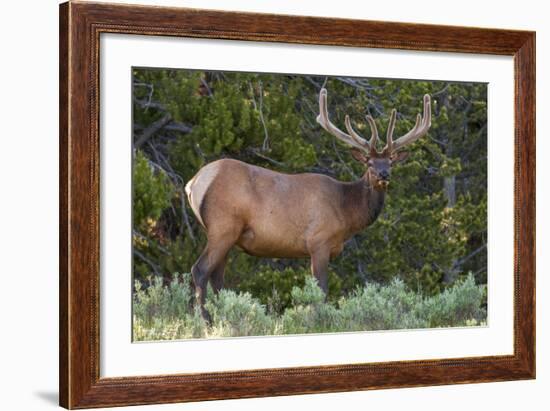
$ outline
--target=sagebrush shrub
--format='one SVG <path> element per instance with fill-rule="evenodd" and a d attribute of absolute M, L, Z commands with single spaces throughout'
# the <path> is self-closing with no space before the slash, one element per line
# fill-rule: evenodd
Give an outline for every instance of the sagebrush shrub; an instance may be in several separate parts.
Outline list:
<path fill-rule="evenodd" d="M 304 288 L 294 287 L 291 292 L 293 305 L 284 312 L 280 320 L 282 324 L 281 331 L 282 334 L 297 334 L 310 333 L 331 332 L 338 328 L 339 316 L 337 308 L 333 305 L 325 302 L 325 295 L 322 290 L 318 287 L 316 280 L 311 276 L 306 279 Z"/>
<path fill-rule="evenodd" d="M 395 280 L 388 285 L 368 284 L 355 290 L 335 303 L 326 301 L 325 296 L 313 277 L 306 277 L 304 287 L 293 287 L 291 293 L 291 305 L 281 314 L 267 310 L 266 306 L 248 292 L 237 292 L 230 290 L 222 290 L 216 295 L 209 289 L 206 306 L 212 317 L 212 322 L 209 326 L 202 318 L 198 307 L 194 306 L 191 278 L 189 274 L 176 274 L 168 285 L 164 286 L 161 278 L 150 279 L 149 287 L 144 289 L 138 281 L 135 286 L 133 313 L 134 318 L 133 331 L 135 341 L 273 335 L 384 330 L 484 325 L 486 319 L 485 300 L 487 287 L 477 284 L 471 274 L 443 292 L 432 297 L 425 297 L 409 289 L 403 281 Z"/>
<path fill-rule="evenodd" d="M 426 320 L 429 327 L 449 327 L 466 325 L 468 321 L 474 319 L 478 321 L 483 321 L 486 317 L 486 311 L 482 304 L 485 299 L 486 286 L 480 286 L 476 285 L 473 276 L 469 275 L 465 280 L 458 282 L 452 287 L 429 299 L 425 299 L 415 310 L 415 315 Z"/>
<path fill-rule="evenodd" d="M 215 336 L 229 337 L 259 335 L 266 335 L 270 334 L 273 326 L 273 319 L 267 315 L 265 307 L 248 293 L 236 293 L 230 290 L 221 290 L 218 295 L 214 295 L 208 299 L 206 306 L 212 317 L 212 326 Z"/>
<path fill-rule="evenodd" d="M 366 330 L 386 330 L 406 328 L 424 328 L 427 324 L 423 319 L 416 316 L 414 312 L 415 307 L 422 302 L 422 298 L 417 294 L 407 289 L 403 281 L 395 280 L 389 285 L 384 287 L 370 283 L 363 288 L 356 289 L 354 293 L 347 298 L 342 298 L 340 302 L 340 309 L 342 317 L 342 324 L 346 329 L 355 331 Z"/>

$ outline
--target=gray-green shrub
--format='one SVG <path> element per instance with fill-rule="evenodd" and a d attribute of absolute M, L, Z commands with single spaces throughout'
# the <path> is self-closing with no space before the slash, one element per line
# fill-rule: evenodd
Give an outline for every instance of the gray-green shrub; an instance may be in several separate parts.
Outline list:
<path fill-rule="evenodd" d="M 477 286 L 472 275 L 469 275 L 462 281 L 457 282 L 454 286 L 431 298 L 425 300 L 415 308 L 415 316 L 425 319 L 429 328 L 440 327 L 449 327 L 465 325 L 471 320 L 484 321 L 486 318 L 486 311 L 483 305 L 486 295 L 486 286 Z"/>
<path fill-rule="evenodd" d="M 400 280 L 394 280 L 389 286 L 381 286 L 374 284 L 367 284 L 364 288 L 356 289 L 350 297 L 340 299 L 340 309 L 343 328 L 351 331 L 372 330 L 386 330 L 408 328 L 425 328 L 427 324 L 423 317 L 416 315 L 415 309 L 425 301 L 421 296 L 407 289 L 404 282 Z"/>
<path fill-rule="evenodd" d="M 273 328 L 273 320 L 266 312 L 265 306 L 247 292 L 238 294 L 231 290 L 222 290 L 218 295 L 214 295 L 208 299 L 206 306 L 212 317 L 212 324 L 210 334 L 221 337 L 229 337 L 259 335 L 270 335 Z"/>
<path fill-rule="evenodd" d="M 486 320 L 486 311 L 484 307 L 486 289 L 485 285 L 476 285 L 472 274 L 434 297 L 425 297 L 408 289 L 403 281 L 395 280 L 388 285 L 367 284 L 334 303 L 325 301 L 325 296 L 312 276 L 307 278 L 303 287 L 294 287 L 291 292 L 291 305 L 281 314 L 269 310 L 248 292 L 238 293 L 231 290 L 222 290 L 216 295 L 209 290 L 206 306 L 212 317 L 212 323 L 207 325 L 193 305 L 191 278 L 189 274 L 175 274 L 169 285 L 163 286 L 161 278 L 150 279 L 150 285 L 145 290 L 138 281 L 135 286 L 133 335 L 135 341 L 249 336 L 403 329 L 468 326 L 484 324 Z"/>

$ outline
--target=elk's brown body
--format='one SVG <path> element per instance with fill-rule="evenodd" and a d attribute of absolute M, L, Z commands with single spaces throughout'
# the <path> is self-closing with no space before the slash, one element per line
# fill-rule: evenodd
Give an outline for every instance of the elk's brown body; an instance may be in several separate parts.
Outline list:
<path fill-rule="evenodd" d="M 407 134 L 394 142 L 392 136 L 396 113 L 392 111 L 386 146 L 380 153 L 376 149 L 377 131 L 373 120 L 370 116 L 366 117 L 372 129 L 372 138 L 368 142 L 353 131 L 348 117 L 345 124 L 350 134 L 343 133 L 330 122 L 326 106 L 326 89 L 320 92 L 320 113 L 318 120 L 322 127 L 341 140 L 354 147 L 354 157 L 368 165 L 362 179 L 352 183 L 341 182 L 325 175 L 309 173 L 301 174 L 285 174 L 230 159 L 222 159 L 206 165 L 185 185 L 188 200 L 197 218 L 207 232 L 207 245 L 192 269 L 197 301 L 200 305 L 204 318 L 210 318 L 203 306 L 205 300 L 206 286 L 209 279 L 215 292 L 222 288 L 225 262 L 229 250 L 235 245 L 253 256 L 280 258 L 311 258 L 311 269 L 321 288 L 327 292 L 328 261 L 341 253 L 345 241 L 374 222 L 383 208 L 392 163 L 402 160 L 405 153 L 396 153 L 397 149 L 415 140 L 428 131 L 431 115 L 428 95 L 424 100 L 424 118 L 418 117 L 415 127 Z"/>
<path fill-rule="evenodd" d="M 189 194 L 193 197 L 193 186 L 201 183 L 201 173 L 213 172 L 216 176 L 211 179 L 202 199 L 194 197 L 195 213 L 200 216 L 209 238 L 213 236 L 222 237 L 251 255 L 263 257 L 293 258 L 310 257 L 312 249 L 322 246 L 329 249 L 332 258 L 339 253 L 345 240 L 371 223 L 377 217 L 368 211 L 372 209 L 381 210 L 385 192 L 371 188 L 366 178 L 354 183 L 340 182 L 328 176 L 317 174 L 284 174 L 230 159 L 223 159 L 209 164 L 202 169 L 188 187 Z M 232 186 L 232 191 L 223 188 Z M 236 179 L 240 185 L 233 184 Z"/>

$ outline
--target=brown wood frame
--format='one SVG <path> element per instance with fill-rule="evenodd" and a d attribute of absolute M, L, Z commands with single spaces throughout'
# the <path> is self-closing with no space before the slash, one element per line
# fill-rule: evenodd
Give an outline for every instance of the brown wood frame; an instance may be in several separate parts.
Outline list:
<path fill-rule="evenodd" d="M 69 408 L 83 408 L 328 392 L 526 379 L 535 378 L 535 32 L 275 15 L 211 11 L 191 9 L 71 2 L 60 5 L 60 405 Z M 101 33 L 112 33 L 261 41 L 432 51 L 494 54 L 513 56 L 515 67 L 515 156 L 514 355 L 504 356 L 308 367 L 118 378 L 99 378 L 99 363 L 99 50 Z"/>

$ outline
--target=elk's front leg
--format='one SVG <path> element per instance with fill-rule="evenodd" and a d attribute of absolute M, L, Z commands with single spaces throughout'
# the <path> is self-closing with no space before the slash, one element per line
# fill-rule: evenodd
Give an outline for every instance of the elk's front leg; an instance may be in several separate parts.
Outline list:
<path fill-rule="evenodd" d="M 210 277 L 210 282 L 212 286 L 212 288 L 215 294 L 218 294 L 221 289 L 223 288 L 224 280 L 224 273 L 226 261 L 227 257 L 222 260 L 222 261 L 213 271 Z"/>
<path fill-rule="evenodd" d="M 320 287 L 327 296 L 328 292 L 328 266 L 330 258 L 330 248 L 325 246 L 320 247 L 313 247 L 310 249 L 311 263 L 311 269 L 312 273 L 315 277 Z"/>

